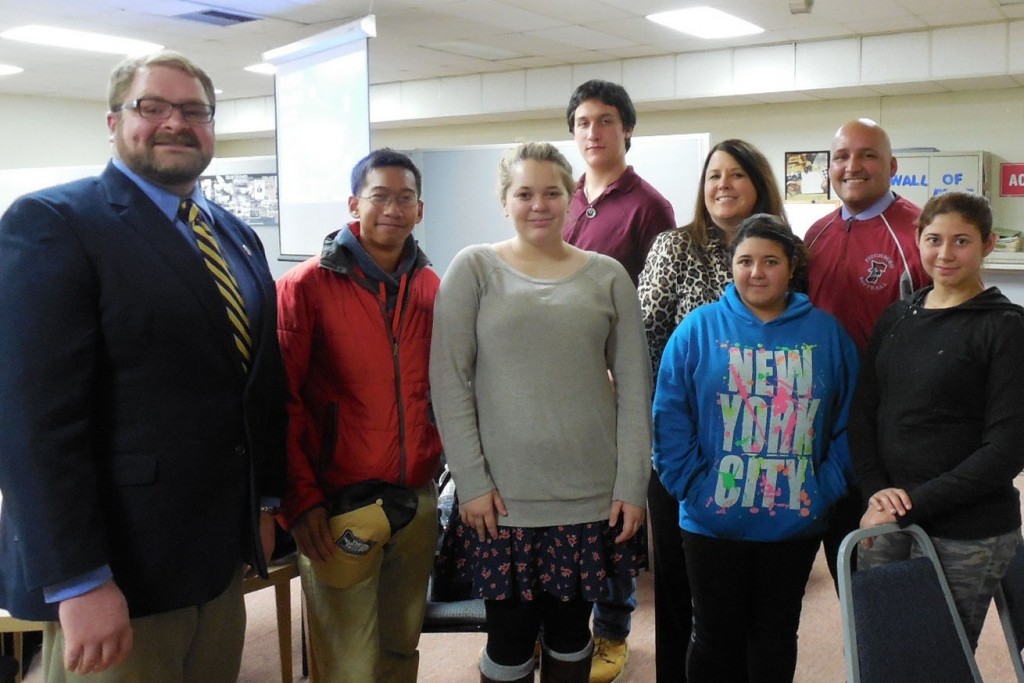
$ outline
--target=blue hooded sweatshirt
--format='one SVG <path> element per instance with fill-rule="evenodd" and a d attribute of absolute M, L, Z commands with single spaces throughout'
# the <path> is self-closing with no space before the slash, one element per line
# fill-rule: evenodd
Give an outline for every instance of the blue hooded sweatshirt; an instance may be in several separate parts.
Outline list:
<path fill-rule="evenodd" d="M 654 401 L 654 467 L 666 489 L 680 501 L 680 528 L 693 533 L 730 540 L 771 541 L 810 538 L 823 533 L 831 507 L 847 490 L 852 477 L 846 433 L 848 414 L 858 368 L 858 351 L 835 317 L 813 307 L 805 294 L 790 292 L 785 312 L 770 322 L 762 322 L 743 303 L 733 283 L 728 285 L 720 301 L 703 306 L 687 315 L 668 341 L 660 367 Z"/>

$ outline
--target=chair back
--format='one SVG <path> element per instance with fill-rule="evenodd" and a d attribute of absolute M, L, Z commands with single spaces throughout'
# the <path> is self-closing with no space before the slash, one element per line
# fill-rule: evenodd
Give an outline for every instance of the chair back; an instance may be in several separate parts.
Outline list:
<path fill-rule="evenodd" d="M 849 683 L 947 683 L 981 682 L 981 676 L 933 546 L 926 533 L 914 524 L 902 530 L 894 524 L 852 531 L 841 543 L 838 564 L 839 582 L 847 676 Z M 923 556 L 889 563 L 874 568 L 851 571 L 852 555 L 861 540 L 893 533 L 910 533 Z"/>
<path fill-rule="evenodd" d="M 485 600 L 470 597 L 470 584 L 456 584 L 451 579 L 450 568 L 444 566 L 438 558 L 445 534 L 458 511 L 455 501 L 455 484 L 445 463 L 438 479 L 438 526 L 439 536 L 434 565 L 428 585 L 426 608 L 422 632 L 427 633 L 460 632 L 476 632 L 484 630 L 486 622 Z"/>

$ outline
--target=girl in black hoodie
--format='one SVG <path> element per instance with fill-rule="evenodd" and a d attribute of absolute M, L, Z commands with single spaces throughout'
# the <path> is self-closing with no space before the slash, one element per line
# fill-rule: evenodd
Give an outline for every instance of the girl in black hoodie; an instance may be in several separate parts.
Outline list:
<path fill-rule="evenodd" d="M 894 302 L 880 318 L 862 364 L 849 422 L 849 439 L 856 478 L 866 502 L 861 528 L 890 523 L 920 525 L 932 538 L 972 648 L 976 646 L 990 601 L 1021 539 L 1020 501 L 1012 480 L 1024 467 L 1024 311 L 1007 299 L 996 287 L 985 288 L 980 277 L 982 262 L 995 246 L 990 207 L 982 196 L 948 192 L 928 200 L 918 221 L 917 237 L 923 265 L 934 282 L 907 301 Z M 863 568 L 910 556 L 910 537 L 889 535 L 860 550 L 858 567 Z"/>

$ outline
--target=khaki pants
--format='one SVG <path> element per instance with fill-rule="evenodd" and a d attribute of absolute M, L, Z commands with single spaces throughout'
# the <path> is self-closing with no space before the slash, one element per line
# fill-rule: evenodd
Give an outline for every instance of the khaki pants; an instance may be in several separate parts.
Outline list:
<path fill-rule="evenodd" d="M 417 648 L 425 610 L 426 592 L 437 540 L 436 487 L 432 484 L 418 490 L 418 510 L 410 524 L 395 534 L 378 557 L 378 567 L 368 578 L 346 589 L 334 588 L 319 582 L 306 556 L 299 555 L 300 576 L 306 599 L 310 683 L 415 683 L 417 676 L 419 656 Z"/>
<path fill-rule="evenodd" d="M 133 631 L 133 647 L 128 659 L 117 666 L 104 672 L 82 676 L 70 673 L 64 667 L 64 638 L 59 622 L 49 622 L 43 634 L 42 664 L 45 683 L 236 683 L 238 676 L 245 634 L 246 618 L 242 587 L 242 566 L 222 595 L 204 604 L 131 620 Z"/>

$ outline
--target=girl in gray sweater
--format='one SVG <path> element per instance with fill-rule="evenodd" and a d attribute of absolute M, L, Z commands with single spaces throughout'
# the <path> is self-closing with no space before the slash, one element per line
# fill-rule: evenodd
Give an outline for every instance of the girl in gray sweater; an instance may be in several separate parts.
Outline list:
<path fill-rule="evenodd" d="M 482 681 L 533 681 L 534 646 L 543 623 L 542 680 L 587 681 L 591 655 L 589 612 L 610 573 L 635 573 L 641 560 L 635 536 L 643 526 L 650 461 L 650 370 L 636 290 L 625 270 L 614 259 L 575 248 L 562 240 L 562 228 L 574 187 L 569 162 L 550 144 L 526 143 L 509 152 L 499 165 L 500 197 L 516 235 L 497 244 L 469 246 L 455 257 L 444 277 L 436 303 L 430 370 L 433 405 L 461 505 L 445 551 L 472 584 L 475 595 L 486 599 L 488 639 L 480 664 Z"/>

